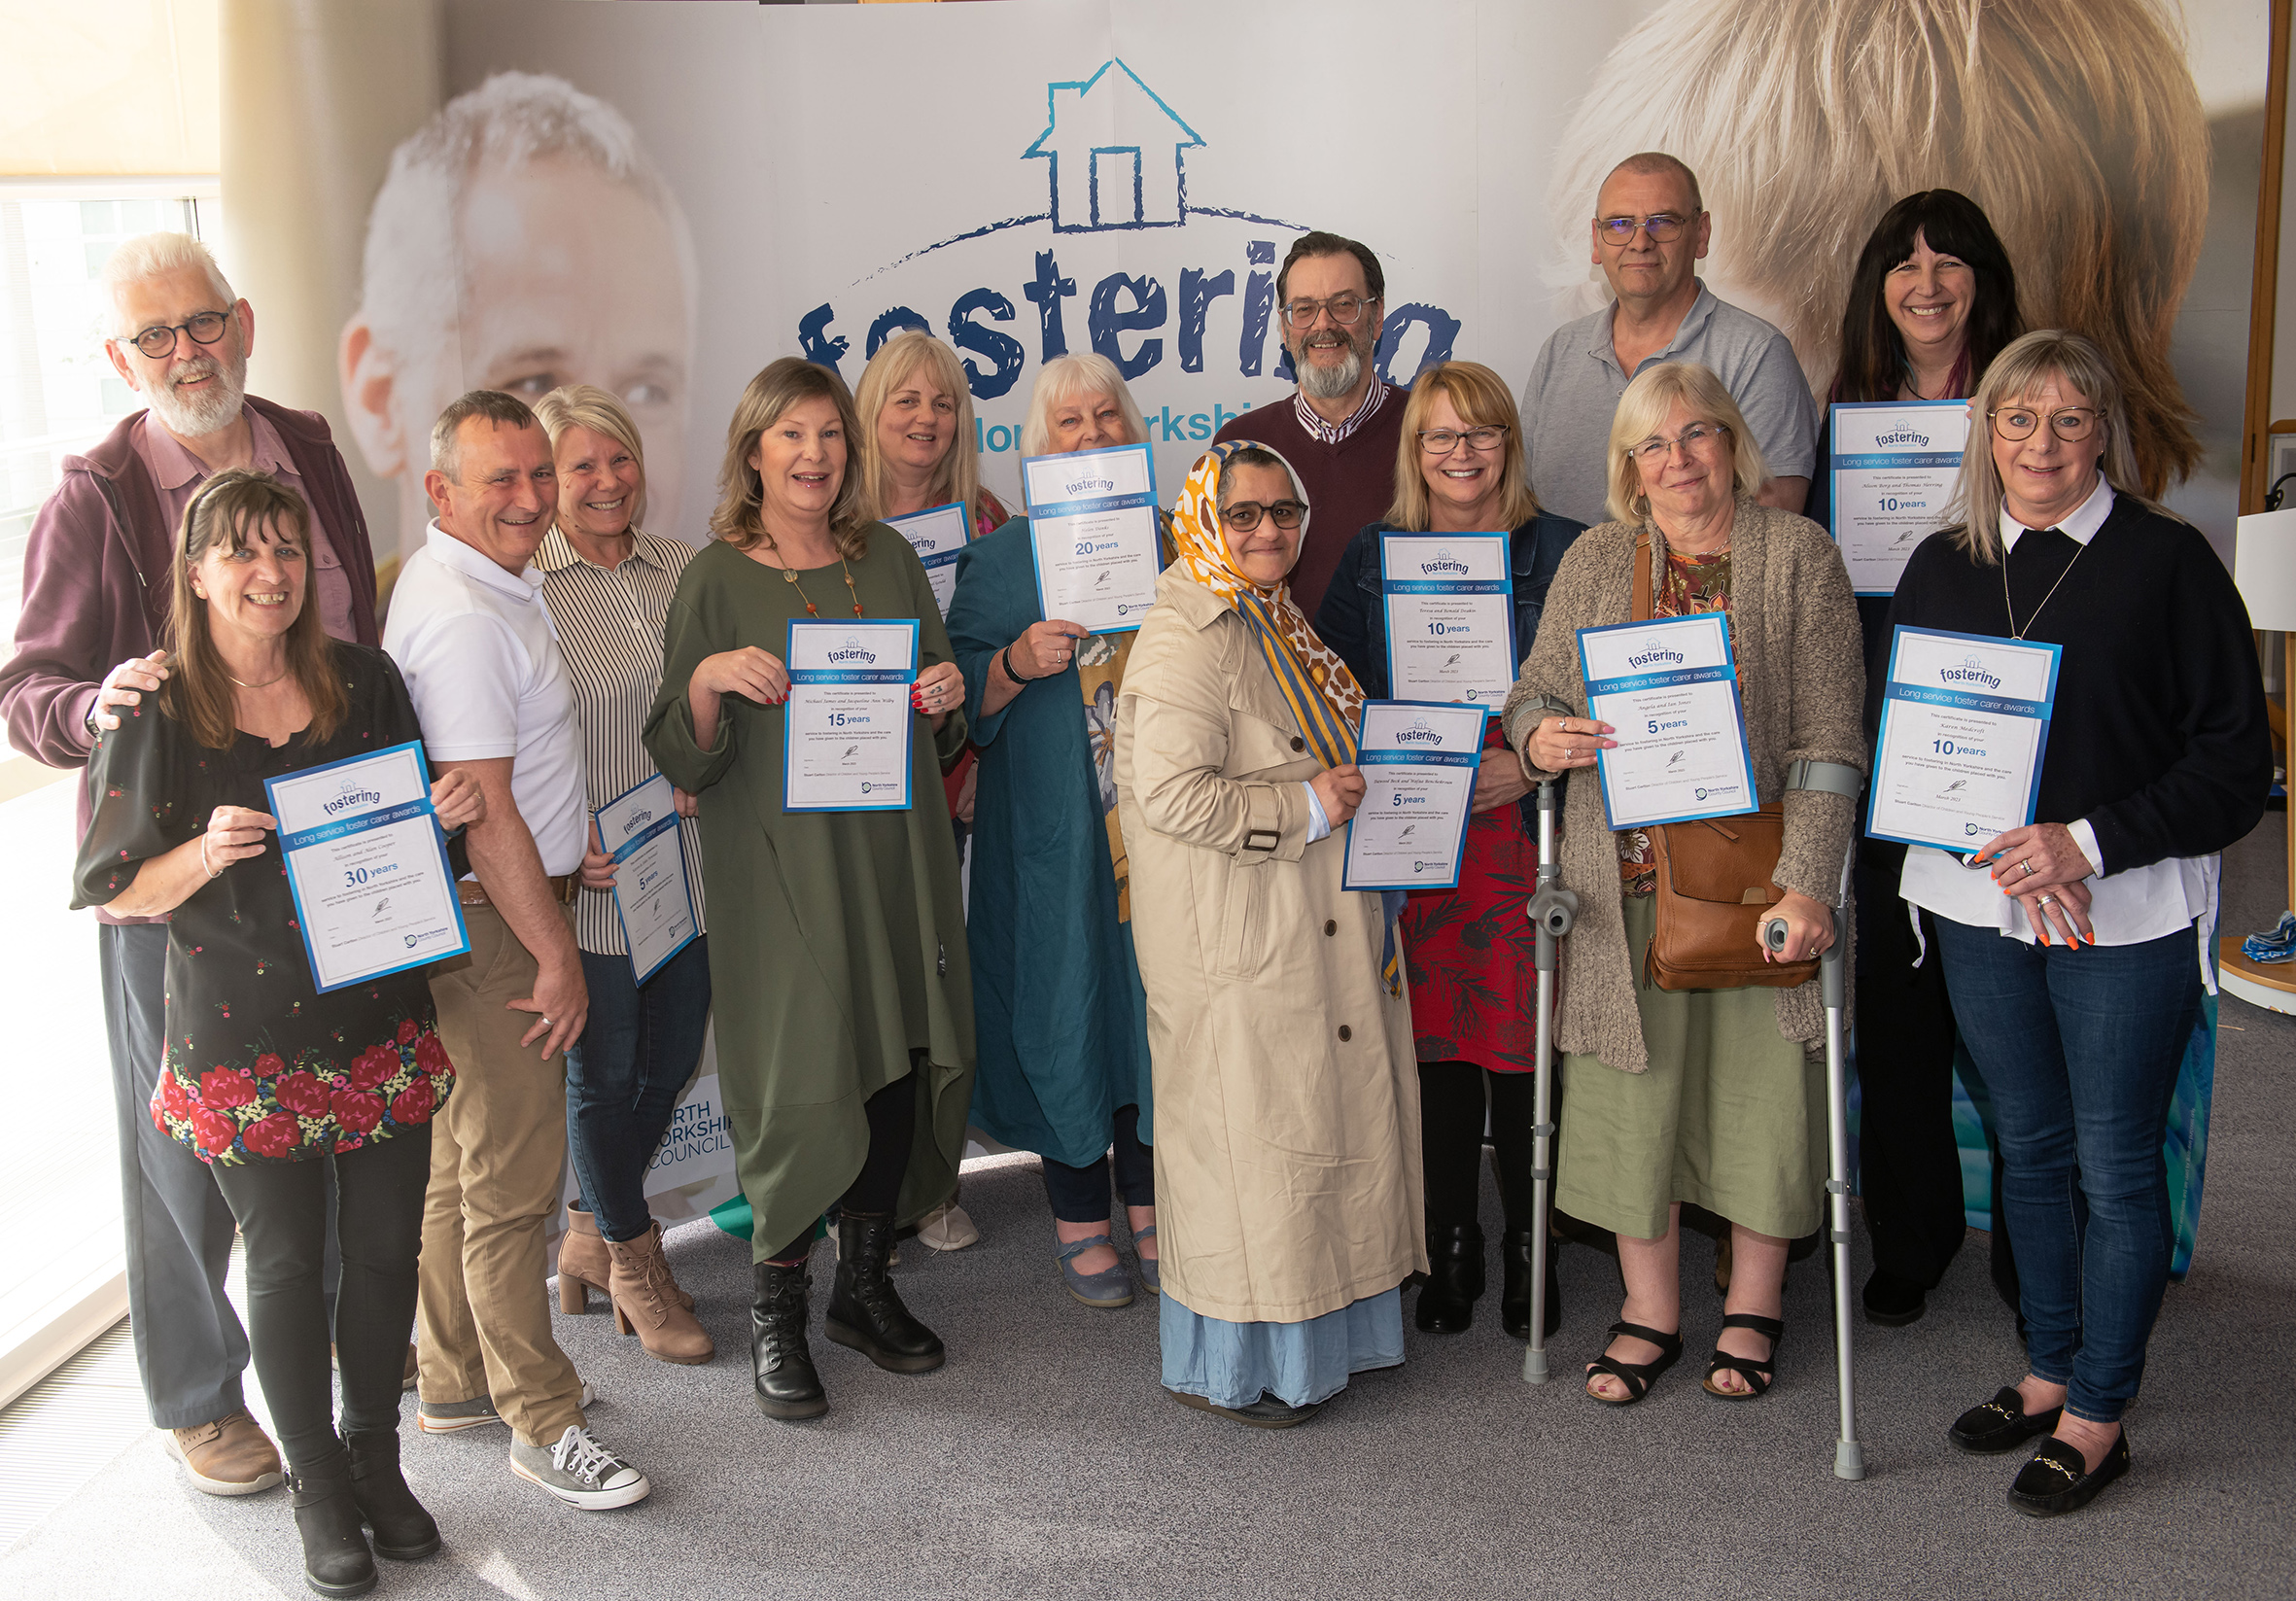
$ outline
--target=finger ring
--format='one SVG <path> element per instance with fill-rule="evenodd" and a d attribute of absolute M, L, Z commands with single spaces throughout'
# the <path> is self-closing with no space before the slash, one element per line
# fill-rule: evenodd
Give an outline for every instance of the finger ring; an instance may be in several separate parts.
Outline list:
<path fill-rule="evenodd" d="M 2022 864 L 2028 877 L 2035 874 L 2035 870 L 2033 860 L 2030 858 L 2025 858 Z"/>
<path fill-rule="evenodd" d="M 540 1019 L 545 1027 L 554 1027 L 553 1021 L 545 1016 Z"/>
<path fill-rule="evenodd" d="M 2056 897 L 2052 894 L 2044 893 L 2037 898 L 2036 904 L 2044 907 L 2055 903 Z"/>

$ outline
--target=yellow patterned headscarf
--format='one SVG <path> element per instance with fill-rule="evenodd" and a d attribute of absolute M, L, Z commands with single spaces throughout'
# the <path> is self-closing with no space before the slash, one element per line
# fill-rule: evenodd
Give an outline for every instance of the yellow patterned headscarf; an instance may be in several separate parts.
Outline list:
<path fill-rule="evenodd" d="M 1213 445 L 1193 468 L 1171 515 L 1175 561 L 1190 577 L 1229 602 L 1252 628 L 1278 686 L 1326 768 L 1354 761 L 1364 693 L 1344 662 L 1319 639 L 1284 583 L 1268 589 L 1256 585 L 1235 568 L 1218 513 L 1219 477 L 1228 459 L 1242 449 L 1262 450 L 1283 463 L 1280 453 L 1264 444 L 1238 440 Z M 1306 495 L 1287 461 L 1284 467 L 1304 503 Z M 1304 514 L 1301 533 L 1304 543 L 1310 519 Z"/>

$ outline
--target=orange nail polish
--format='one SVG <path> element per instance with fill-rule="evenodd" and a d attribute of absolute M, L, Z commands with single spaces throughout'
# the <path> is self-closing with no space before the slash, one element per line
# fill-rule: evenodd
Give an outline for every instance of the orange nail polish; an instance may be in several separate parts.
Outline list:
<path fill-rule="evenodd" d="M 2045 947 L 2052 945 L 2046 929 L 2036 929 L 2036 934 L 2040 944 Z"/>

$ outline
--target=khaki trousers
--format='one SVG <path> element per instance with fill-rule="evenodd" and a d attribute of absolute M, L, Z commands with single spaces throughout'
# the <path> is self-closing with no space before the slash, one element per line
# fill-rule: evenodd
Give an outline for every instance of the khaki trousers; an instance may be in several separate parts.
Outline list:
<path fill-rule="evenodd" d="M 470 953 L 435 970 L 431 981 L 441 1039 L 456 1071 L 455 1090 L 435 1121 L 420 1261 L 419 1382 L 423 1399 L 447 1404 L 489 1395 L 513 1433 L 528 1445 L 553 1444 L 567 1427 L 582 1425 L 579 1376 L 553 1338 L 547 1298 L 545 1230 L 559 1203 L 567 1132 L 564 1062 L 540 1061 L 539 1045 L 519 1045 L 536 1015 L 504 1004 L 533 995 L 539 964 L 492 906 L 465 906 Z"/>

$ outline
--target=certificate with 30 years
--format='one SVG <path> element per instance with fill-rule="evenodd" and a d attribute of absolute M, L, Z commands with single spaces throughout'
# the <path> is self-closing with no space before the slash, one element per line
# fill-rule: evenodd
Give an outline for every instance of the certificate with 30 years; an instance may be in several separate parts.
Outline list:
<path fill-rule="evenodd" d="M 911 750 L 916 715 L 910 701 L 910 686 L 916 679 L 921 626 L 917 620 L 856 621 L 792 620 L 785 662 L 791 687 L 784 708 L 784 810 L 791 812 L 903 810 L 910 806 Z"/>
<path fill-rule="evenodd" d="M 1916 545 L 1945 523 L 1944 508 L 1957 476 L 1969 431 L 1968 402 L 1961 400 L 1838 403 L 1831 406 L 1831 530 L 1857 594 L 1892 595 Z"/>
<path fill-rule="evenodd" d="M 462 954 L 470 949 L 455 885 L 430 797 L 430 781 L 420 743 L 410 743 L 264 782 L 315 986 L 322 993 Z"/>
<path fill-rule="evenodd" d="M 1161 569 L 1153 463 L 1148 444 L 1025 459 L 1021 466 L 1042 616 L 1079 622 L 1094 634 L 1136 631 L 1153 603 Z"/>
<path fill-rule="evenodd" d="M 1344 890 L 1455 888 L 1488 713 L 1482 706 L 1446 703 L 1370 701 L 1363 705 L 1358 763 L 1366 784 L 1365 796 L 1348 823 L 1342 876 Z"/>
<path fill-rule="evenodd" d="M 1613 725 L 1617 748 L 1598 751 L 1598 773 L 1608 825 L 1614 830 L 1748 813 L 1758 808 L 1725 614 L 1710 612 L 1585 629 L 1577 632 L 1590 716 Z"/>
<path fill-rule="evenodd" d="M 1895 630 L 1873 766 L 1867 831 L 1870 836 L 1967 854 L 2001 832 L 2033 821 L 2061 656 L 2060 645 L 1901 627 Z"/>
<path fill-rule="evenodd" d="M 644 984 L 658 968 L 696 937 L 697 925 L 684 860 L 682 836 L 671 783 L 658 772 L 594 811 L 602 849 L 614 864 L 613 895 L 636 983 Z"/>
<path fill-rule="evenodd" d="M 1391 694 L 1400 699 L 1466 702 L 1495 707 L 1503 703 L 1518 675 L 1508 537 L 1502 534 L 1419 535 L 1384 534 L 1379 539 L 1379 559 Z"/>

